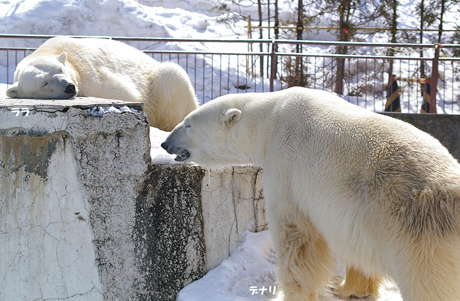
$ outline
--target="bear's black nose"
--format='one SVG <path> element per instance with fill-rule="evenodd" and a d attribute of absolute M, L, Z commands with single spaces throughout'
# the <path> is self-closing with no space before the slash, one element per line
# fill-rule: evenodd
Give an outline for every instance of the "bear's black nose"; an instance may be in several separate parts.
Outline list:
<path fill-rule="evenodd" d="M 161 145 L 161 147 L 167 151 L 169 146 L 165 143 L 167 142 L 163 142 Z"/>
<path fill-rule="evenodd" d="M 71 95 L 75 94 L 75 85 L 71 83 L 72 84 L 67 85 L 67 86 L 64 92 L 67 94 L 71 94 Z"/>

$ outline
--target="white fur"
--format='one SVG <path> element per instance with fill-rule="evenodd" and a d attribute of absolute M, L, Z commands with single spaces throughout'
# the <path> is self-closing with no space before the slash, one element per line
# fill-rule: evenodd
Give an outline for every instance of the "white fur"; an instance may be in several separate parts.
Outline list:
<path fill-rule="evenodd" d="M 137 49 L 120 42 L 103 39 L 77 39 L 65 37 L 59 37 L 48 40 L 34 52 L 22 60 L 18 65 L 15 73 L 13 86 L 7 90 L 7 96 L 15 98 L 70 98 L 75 96 L 64 92 L 65 88 L 72 82 L 76 88 L 77 96 L 89 96 L 144 103 L 144 109 L 148 117 L 150 125 L 168 131 L 172 130 L 188 113 L 197 108 L 196 97 L 188 75 L 179 65 L 170 62 L 160 63 Z"/>
<path fill-rule="evenodd" d="M 334 265 L 331 253 L 341 254 L 351 272 L 347 271 L 347 280 L 336 291 L 342 297 L 376 294 L 382 277 L 389 276 L 396 281 L 405 301 L 460 300 L 460 165 L 436 139 L 404 122 L 368 111 L 353 105 L 328 92 L 301 88 L 292 88 L 280 92 L 227 95 L 213 100 L 190 114 L 173 131 L 162 146 L 172 153 L 190 152 L 189 159 L 207 167 L 235 164 L 254 163 L 264 169 L 264 186 L 270 230 L 277 251 L 280 283 L 286 300 L 315 300 L 317 290 L 327 282 Z"/>

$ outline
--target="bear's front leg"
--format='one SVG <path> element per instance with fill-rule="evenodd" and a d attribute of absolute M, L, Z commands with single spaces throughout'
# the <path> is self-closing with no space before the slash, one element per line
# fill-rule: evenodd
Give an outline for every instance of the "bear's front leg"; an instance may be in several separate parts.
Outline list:
<path fill-rule="evenodd" d="M 352 297 L 357 298 L 362 298 L 370 296 L 378 297 L 378 290 L 380 285 L 382 281 L 380 277 L 376 276 L 370 277 L 366 276 L 363 272 L 351 266 L 347 266 L 346 271 L 346 276 L 344 281 L 334 290 L 334 294 L 343 299 Z"/>
<path fill-rule="evenodd" d="M 334 264 L 330 251 L 325 241 L 320 233 L 314 228 L 308 218 L 297 224 L 290 222 L 280 224 L 277 230 L 279 234 L 277 244 L 279 273 L 278 271 L 278 279 L 285 300 L 294 301 L 314 301 L 317 297 L 317 291 L 324 286 L 330 277 Z M 275 230 L 272 226 L 269 231 Z"/>

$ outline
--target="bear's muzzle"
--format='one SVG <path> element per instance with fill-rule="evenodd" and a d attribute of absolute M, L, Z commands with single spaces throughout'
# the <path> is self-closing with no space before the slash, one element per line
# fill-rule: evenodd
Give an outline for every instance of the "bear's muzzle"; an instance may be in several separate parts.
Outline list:
<path fill-rule="evenodd" d="M 175 159 L 174 160 L 179 162 L 187 160 L 190 156 L 190 152 L 188 150 L 181 147 L 173 146 L 169 144 L 167 140 L 161 144 L 161 147 L 166 150 L 169 154 L 173 154 L 177 155 Z"/>

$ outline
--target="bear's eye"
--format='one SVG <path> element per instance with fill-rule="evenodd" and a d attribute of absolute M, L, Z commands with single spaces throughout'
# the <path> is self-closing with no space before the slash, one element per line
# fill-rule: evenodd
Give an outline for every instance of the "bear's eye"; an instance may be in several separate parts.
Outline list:
<path fill-rule="evenodd" d="M 42 82 L 41 85 L 42 88 L 48 85 L 48 82 Z"/>

